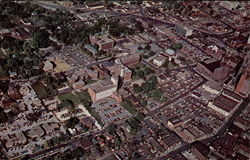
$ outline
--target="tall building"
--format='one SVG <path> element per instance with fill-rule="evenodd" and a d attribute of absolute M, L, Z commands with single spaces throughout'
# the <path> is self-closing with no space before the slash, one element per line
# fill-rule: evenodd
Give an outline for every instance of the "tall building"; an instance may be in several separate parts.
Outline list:
<path fill-rule="evenodd" d="M 182 35 L 185 36 L 191 36 L 193 32 L 193 30 L 181 24 L 176 24 L 175 29 L 177 33 Z"/>
<path fill-rule="evenodd" d="M 112 40 L 112 39 L 108 37 L 108 35 L 94 35 L 89 37 L 90 39 L 91 44 L 94 46 L 94 45 L 98 45 L 98 49 L 99 51 L 101 50 L 105 50 L 103 51 L 110 49 L 114 47 L 114 40 Z"/>
<path fill-rule="evenodd" d="M 121 68 L 120 76 L 124 79 L 125 82 L 131 80 L 132 76 L 132 71 L 127 67 L 123 65 Z"/>
<path fill-rule="evenodd" d="M 109 97 L 113 95 L 113 93 L 117 91 L 117 87 L 118 79 L 117 79 L 113 77 L 110 82 L 110 80 L 104 80 L 91 84 L 88 89 L 88 93 L 89 93 L 92 100 L 92 101 L 96 101 L 103 98 Z"/>

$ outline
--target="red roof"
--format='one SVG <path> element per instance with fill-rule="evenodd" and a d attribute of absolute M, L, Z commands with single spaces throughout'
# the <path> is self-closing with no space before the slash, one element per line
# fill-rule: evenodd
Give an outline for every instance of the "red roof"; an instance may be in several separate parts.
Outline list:
<path fill-rule="evenodd" d="M 239 83 L 237 84 L 236 91 L 238 93 L 240 93 L 241 88 L 243 84 L 247 77 L 247 75 L 245 72 L 243 75 L 242 73 Z"/>

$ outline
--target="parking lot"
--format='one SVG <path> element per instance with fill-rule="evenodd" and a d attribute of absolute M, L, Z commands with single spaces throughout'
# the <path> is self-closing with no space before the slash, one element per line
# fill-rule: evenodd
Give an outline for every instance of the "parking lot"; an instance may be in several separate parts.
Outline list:
<path fill-rule="evenodd" d="M 125 110 L 125 109 L 112 99 L 108 98 L 104 98 L 106 99 L 101 99 L 101 100 L 94 103 L 93 104 L 92 106 L 97 112 L 100 116 L 105 125 L 113 123 L 119 123 L 123 121 L 131 116 L 130 113 Z"/>
<path fill-rule="evenodd" d="M 80 65 L 87 65 L 93 62 L 93 61 L 90 56 L 89 56 L 81 51 L 79 47 L 75 46 L 66 46 L 60 50 L 56 51 L 53 52 L 53 55 L 56 56 L 60 57 L 62 59 L 68 64 L 74 67 L 76 67 Z"/>

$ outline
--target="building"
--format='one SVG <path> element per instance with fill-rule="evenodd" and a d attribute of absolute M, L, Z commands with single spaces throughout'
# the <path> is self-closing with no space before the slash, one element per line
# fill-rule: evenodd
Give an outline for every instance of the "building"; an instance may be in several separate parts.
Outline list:
<path fill-rule="evenodd" d="M 4 142 L 7 149 L 12 148 L 10 147 L 21 145 L 26 143 L 27 141 L 27 139 L 23 133 L 24 132 L 17 132 L 17 133 L 9 135 L 3 136 L 1 138 L 2 141 Z"/>
<path fill-rule="evenodd" d="M 120 59 L 122 63 L 123 64 L 127 66 L 132 66 L 138 64 L 139 64 L 140 60 L 140 55 L 135 53 L 133 54 L 127 55 L 120 58 Z"/>
<path fill-rule="evenodd" d="M 187 36 L 185 37 L 190 36 L 191 36 L 193 32 L 193 30 L 181 24 L 176 24 L 175 29 L 175 31 L 179 34 L 183 36 Z"/>
<path fill-rule="evenodd" d="M 53 71 L 55 66 L 54 65 L 51 61 L 46 61 L 45 60 L 43 69 L 45 72 L 49 72 Z"/>
<path fill-rule="evenodd" d="M 75 89 L 79 89 L 85 86 L 85 82 L 82 80 L 80 80 L 74 83 L 73 84 L 73 88 Z"/>
<path fill-rule="evenodd" d="M 95 45 L 99 46 L 98 47 L 99 52 L 100 50 L 104 50 L 105 51 L 114 47 L 114 40 L 112 39 L 107 35 L 97 35 L 97 34 L 92 36 L 90 35 L 89 37 L 90 41 L 93 46 Z"/>
<path fill-rule="evenodd" d="M 128 81 L 131 80 L 132 76 L 132 71 L 127 67 L 123 65 L 121 68 L 120 73 L 120 75 L 126 83 Z"/>
<path fill-rule="evenodd" d="M 16 29 L 11 33 L 12 37 L 16 38 L 17 39 L 26 40 L 31 38 L 31 34 L 29 30 L 26 28 L 19 28 L 17 29 Z"/>
<path fill-rule="evenodd" d="M 167 36 L 171 39 L 176 39 L 179 37 L 172 31 L 173 30 L 165 25 L 157 25 L 155 28 L 155 30 L 162 34 L 166 35 Z"/>
<path fill-rule="evenodd" d="M 250 78 L 247 73 L 243 73 L 241 76 L 239 81 L 237 85 L 235 90 L 236 92 L 244 95 L 248 95 L 250 92 Z"/>
<path fill-rule="evenodd" d="M 222 95 L 223 95 L 239 103 L 241 102 L 243 98 L 238 94 L 227 89 L 224 89 L 222 93 Z"/>
<path fill-rule="evenodd" d="M 98 54 L 98 52 L 93 46 L 89 44 L 85 44 L 84 46 L 88 51 L 92 53 L 93 56 L 94 54 L 94 56 Z"/>
<path fill-rule="evenodd" d="M 221 96 L 216 97 L 213 102 L 209 102 L 208 105 L 210 108 L 221 114 L 225 116 L 227 116 L 235 109 L 238 104 L 237 102 L 223 95 L 219 95 Z"/>
<path fill-rule="evenodd" d="M 215 59 L 220 60 L 225 52 L 225 51 L 219 48 L 215 45 L 211 45 L 207 47 L 206 52 L 207 53 L 215 58 Z"/>
<path fill-rule="evenodd" d="M 161 55 L 157 56 L 155 59 L 154 57 L 153 63 L 159 67 L 160 67 L 165 63 L 166 59 L 167 58 Z"/>
<path fill-rule="evenodd" d="M 107 80 L 103 80 L 92 84 L 90 86 L 89 84 L 88 93 L 90 94 L 92 101 L 94 101 L 104 98 L 111 96 L 112 96 L 113 93 L 117 91 L 117 87 L 116 83 L 115 78 L 113 78 L 113 82 Z"/>
<path fill-rule="evenodd" d="M 31 25 L 32 24 L 31 21 L 30 21 L 26 18 L 24 19 L 19 20 L 25 25 Z"/>
<path fill-rule="evenodd" d="M 197 67 L 197 71 L 201 73 L 205 76 L 210 78 L 216 81 L 220 81 L 220 82 L 225 80 L 227 77 L 229 73 L 229 69 L 226 67 L 221 65 L 221 61 L 219 60 L 213 60 L 214 59 L 210 60 L 204 61 L 198 63 Z"/>
<path fill-rule="evenodd" d="M 69 1 L 58 1 L 60 2 L 56 2 L 65 7 L 72 7 L 73 6 L 73 2 Z"/>
<path fill-rule="evenodd" d="M 203 84 L 202 88 L 206 91 L 212 94 L 218 95 L 218 93 L 219 95 L 222 89 L 222 87 L 218 84 L 212 81 L 209 81 L 207 82 L 204 84 Z"/>
<path fill-rule="evenodd" d="M 199 142 L 196 142 L 192 145 L 191 150 L 192 152 L 198 160 L 206 160 L 208 159 L 208 155 L 210 151 L 209 147 L 208 146 L 204 144 Z"/>
<path fill-rule="evenodd" d="M 170 128 L 174 128 L 180 126 L 182 124 L 182 120 L 177 117 L 172 117 L 174 118 L 169 119 L 167 123 Z"/>
<path fill-rule="evenodd" d="M 88 4 L 87 3 L 86 8 L 92 10 L 99 9 L 103 9 L 105 7 L 104 4 L 105 3 L 90 3 L 92 4 Z"/>
<path fill-rule="evenodd" d="M 29 130 L 28 129 L 27 136 L 33 139 L 35 138 L 39 138 L 43 136 L 45 134 L 42 128 L 38 125 L 39 126 L 36 126 L 32 128 Z"/>
<path fill-rule="evenodd" d="M 221 6 L 229 10 L 234 10 L 239 6 L 239 2 L 235 1 L 221 1 L 220 6 Z"/>

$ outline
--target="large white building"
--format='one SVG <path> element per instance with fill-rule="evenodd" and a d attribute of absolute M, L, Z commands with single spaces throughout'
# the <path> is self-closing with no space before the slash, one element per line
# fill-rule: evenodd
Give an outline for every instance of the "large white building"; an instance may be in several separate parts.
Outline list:
<path fill-rule="evenodd" d="M 239 2 L 235 1 L 221 1 L 220 5 L 225 8 L 229 10 L 233 10 L 237 8 L 239 6 Z"/>
<path fill-rule="evenodd" d="M 104 98 L 109 97 L 113 95 L 113 93 L 117 91 L 118 81 L 119 80 L 115 77 L 112 77 L 112 81 L 104 80 L 93 84 L 89 86 L 88 91 L 91 97 L 92 101 L 94 101 Z"/>
<path fill-rule="evenodd" d="M 167 58 L 161 55 L 157 56 L 153 61 L 153 63 L 159 67 L 160 67 L 165 63 L 166 59 Z"/>
<path fill-rule="evenodd" d="M 207 83 L 203 84 L 202 88 L 206 91 L 212 94 L 218 95 L 218 93 L 219 95 L 222 89 L 222 87 L 218 84 L 212 81 L 208 81 Z"/>

